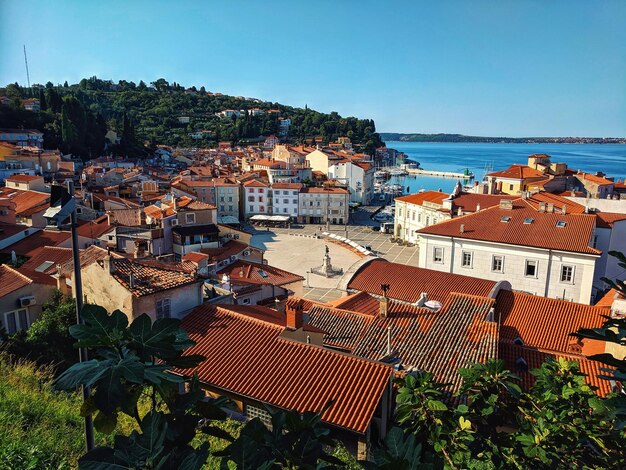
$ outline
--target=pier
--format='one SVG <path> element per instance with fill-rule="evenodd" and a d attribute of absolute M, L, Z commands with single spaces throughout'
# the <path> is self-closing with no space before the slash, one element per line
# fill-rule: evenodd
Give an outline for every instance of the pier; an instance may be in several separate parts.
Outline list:
<path fill-rule="evenodd" d="M 408 175 L 424 175 L 441 177 L 452 178 L 469 179 L 473 179 L 474 177 L 473 173 L 467 174 L 454 172 L 436 171 L 427 170 L 419 169 L 407 169 Z"/>

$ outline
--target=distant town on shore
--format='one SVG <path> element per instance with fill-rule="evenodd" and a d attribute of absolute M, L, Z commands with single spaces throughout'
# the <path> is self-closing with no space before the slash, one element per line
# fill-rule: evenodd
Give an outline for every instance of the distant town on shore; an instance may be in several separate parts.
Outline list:
<path fill-rule="evenodd" d="M 579 144 L 626 144 L 626 137 L 605 137 L 601 138 L 595 137 L 502 137 L 470 136 L 459 134 L 449 134 L 443 133 L 433 134 L 411 133 L 378 133 L 383 141 L 422 142 L 455 143 L 519 143 L 526 144 L 530 143 Z"/>

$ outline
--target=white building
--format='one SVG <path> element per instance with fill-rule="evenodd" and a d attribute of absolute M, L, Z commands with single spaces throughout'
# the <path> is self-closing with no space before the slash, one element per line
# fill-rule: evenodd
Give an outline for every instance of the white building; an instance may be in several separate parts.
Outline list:
<path fill-rule="evenodd" d="M 432 269 L 497 281 L 508 280 L 514 289 L 545 297 L 560 298 L 586 304 L 591 302 L 595 268 L 601 252 L 592 246 L 596 223 L 594 215 L 563 213 L 541 202 L 537 208 L 532 202 L 523 199 L 509 200 L 503 199 L 499 205 L 482 211 L 443 222 L 419 230 L 419 266 Z"/>
<path fill-rule="evenodd" d="M 319 223 L 338 224 L 342 225 L 347 223 L 348 215 L 349 192 L 342 188 L 338 188 L 330 187 L 326 188 L 312 187 L 305 187 L 300 190 L 299 200 L 298 223 Z"/>
<path fill-rule="evenodd" d="M 371 164 L 364 162 L 356 162 L 345 159 L 332 163 L 327 170 L 328 179 L 334 179 L 350 188 L 350 202 L 367 205 L 371 202 L 374 192 L 374 169 Z"/>
<path fill-rule="evenodd" d="M 249 219 L 252 215 L 272 215 L 270 195 L 270 186 L 262 181 L 256 180 L 251 180 L 243 183 L 243 192 L 244 196 L 243 201 L 244 213 L 245 219 Z"/>
<path fill-rule="evenodd" d="M 299 194 L 303 184 L 295 183 L 276 183 L 272 185 L 272 204 L 273 214 L 278 215 L 287 215 L 292 217 L 295 221 L 298 217 L 299 199 Z"/>

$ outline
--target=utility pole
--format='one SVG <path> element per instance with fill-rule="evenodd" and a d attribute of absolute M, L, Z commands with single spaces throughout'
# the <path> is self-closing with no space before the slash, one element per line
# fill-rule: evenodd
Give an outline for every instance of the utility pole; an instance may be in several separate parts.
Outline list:
<path fill-rule="evenodd" d="M 77 221 L 76 210 L 74 206 L 70 217 L 71 225 L 72 247 L 74 270 L 74 285 L 76 304 L 76 316 L 77 324 L 83 324 L 81 313 L 83 305 L 83 299 L 81 272 L 77 228 Z M 86 450 L 89 451 L 94 448 L 94 436 L 92 416 L 88 413 L 85 417 L 85 434 Z M 84 362 L 88 361 L 87 349 L 83 347 L 79 349 L 79 361 Z M 90 388 L 87 386 L 82 386 L 83 403 L 87 401 L 90 397 Z M 74 197 L 74 184 L 71 179 L 68 183 L 68 190 L 71 201 Z"/>
<path fill-rule="evenodd" d="M 23 47 L 25 63 L 26 70 L 27 76 L 27 80 L 28 88 L 30 88 L 30 82 L 28 65 L 27 58 L 26 49 L 25 44 Z"/>

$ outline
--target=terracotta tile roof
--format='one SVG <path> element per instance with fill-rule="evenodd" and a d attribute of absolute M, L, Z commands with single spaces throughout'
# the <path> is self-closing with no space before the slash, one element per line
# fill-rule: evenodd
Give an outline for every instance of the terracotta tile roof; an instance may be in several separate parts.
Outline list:
<path fill-rule="evenodd" d="M 608 308 L 610 309 L 613 304 L 614 300 L 622 298 L 622 295 L 615 289 L 610 289 L 594 306 L 598 308 Z"/>
<path fill-rule="evenodd" d="M 517 245 L 564 251 L 600 255 L 600 251 L 589 246 L 595 225 L 595 219 L 594 215 L 576 214 L 546 213 L 536 211 L 529 202 L 517 198 L 513 203 L 513 209 L 502 209 L 498 206 L 443 222 L 418 230 L 417 233 L 476 240 L 488 241 L 510 245 Z M 556 227 L 559 220 L 566 223 L 564 227 Z M 509 222 L 503 222 L 503 217 L 509 217 Z M 532 219 L 532 223 L 523 223 L 527 219 Z"/>
<path fill-rule="evenodd" d="M 169 217 L 177 213 L 172 208 L 168 207 L 163 208 L 155 205 L 151 205 L 144 208 L 144 213 L 148 216 L 153 219 L 160 220 L 165 217 Z"/>
<path fill-rule="evenodd" d="M 508 195 L 493 195 L 479 194 L 462 192 L 453 199 L 453 206 L 461 208 L 463 212 L 475 212 L 478 204 L 480 208 L 483 209 L 499 205 L 500 200 L 510 198 Z"/>
<path fill-rule="evenodd" d="M 183 261 L 189 261 L 193 262 L 198 263 L 204 260 L 208 260 L 209 259 L 209 255 L 203 253 L 197 252 L 191 252 L 186 254 L 182 257 Z"/>
<path fill-rule="evenodd" d="M 209 256 L 211 262 L 218 262 L 223 260 L 228 259 L 232 256 L 237 255 L 243 251 L 250 248 L 248 244 L 238 241 L 234 240 L 230 240 L 221 247 L 217 248 L 204 248 L 199 251 Z"/>
<path fill-rule="evenodd" d="M 275 161 L 268 159 L 260 159 L 251 163 L 255 166 L 273 168 L 286 168 L 287 164 L 286 162 L 282 161 Z"/>
<path fill-rule="evenodd" d="M 181 209 L 185 210 L 209 210 L 216 209 L 216 207 L 217 206 L 206 203 L 200 201 L 194 200 L 183 206 Z"/>
<path fill-rule="evenodd" d="M 601 185 L 614 185 L 614 182 L 603 177 L 581 172 L 582 173 L 576 173 L 575 176 L 577 179 L 584 183 L 586 181 L 596 184 Z"/>
<path fill-rule="evenodd" d="M 32 283 L 32 280 L 27 277 L 8 265 L 0 265 L 0 299 L 6 295 Z"/>
<path fill-rule="evenodd" d="M 508 169 L 500 171 L 487 174 L 488 177 L 506 178 L 513 179 L 524 179 L 532 177 L 542 177 L 544 176 L 543 172 L 534 169 L 526 165 L 513 164 Z"/>
<path fill-rule="evenodd" d="M 283 327 L 229 311 L 230 306 L 218 307 L 206 305 L 197 308 L 183 320 L 183 326 L 196 345 L 188 350 L 186 354 L 200 354 L 207 359 L 192 371 L 198 374 L 199 380 L 213 387 L 284 409 L 294 409 L 301 412 L 321 410 L 329 400 L 334 400 L 333 404 L 321 417 L 327 423 L 359 433 L 365 433 L 384 391 L 388 385 L 393 370 L 390 366 L 322 348 L 281 338 Z"/>
<path fill-rule="evenodd" d="M 266 183 L 256 179 L 252 179 L 252 180 L 247 181 L 242 185 L 245 187 L 269 187 L 269 184 Z"/>
<path fill-rule="evenodd" d="M 4 179 L 7 181 L 23 183 L 26 182 L 26 183 L 34 181 L 41 179 L 43 179 L 43 177 L 39 176 L 20 174 L 16 175 L 13 175 Z"/>
<path fill-rule="evenodd" d="M 167 269 L 160 267 L 147 266 L 141 263 L 125 259 L 113 259 L 115 270 L 112 275 L 117 281 L 135 296 L 143 296 L 170 289 L 197 283 L 202 281 L 196 279 L 195 275 L 186 273 L 172 269 Z M 134 278 L 134 287 L 130 288 L 130 275 L 132 274 Z"/>
<path fill-rule="evenodd" d="M 12 188 L 4 188 L 0 193 L 4 197 L 6 197 L 12 201 L 15 205 L 15 209 L 16 215 L 22 216 L 33 215 L 28 213 L 34 208 L 38 208 L 37 212 L 42 209 L 43 206 L 48 204 L 50 200 L 50 194 L 27 190 L 16 190 Z"/>
<path fill-rule="evenodd" d="M 315 327 L 325 332 L 324 341 L 325 345 L 350 351 L 354 350 L 360 337 L 367 326 L 372 320 L 371 316 L 345 310 L 335 308 L 319 306 L 313 306 L 308 313 L 309 316 L 307 324 Z"/>
<path fill-rule="evenodd" d="M 30 257 L 34 251 L 43 246 L 57 246 L 63 244 L 68 241 L 71 236 L 71 232 L 47 230 L 40 230 L 32 234 L 0 251 L 4 253 L 10 253 L 14 250 L 17 255 Z"/>
<path fill-rule="evenodd" d="M 593 214 L 596 218 L 596 223 L 597 227 L 602 228 L 612 228 L 614 223 L 619 221 L 626 220 L 626 214 L 613 213 L 603 212 L 596 212 Z"/>
<path fill-rule="evenodd" d="M 555 194 L 543 191 L 531 195 L 527 200 L 527 201 L 531 206 L 538 210 L 541 202 L 553 204 L 555 210 L 561 211 L 565 205 L 566 213 L 575 214 L 583 214 L 585 211 L 585 206 L 572 201 L 560 195 Z"/>
<path fill-rule="evenodd" d="M 80 225 L 77 229 L 77 234 L 80 236 L 90 238 L 98 238 L 114 229 L 114 227 L 110 226 L 108 222 L 108 217 L 104 215 L 92 221 L 89 221 Z"/>
<path fill-rule="evenodd" d="M 286 320 L 285 314 L 274 309 L 258 305 L 228 305 L 226 308 L 230 311 L 253 318 L 282 327 L 284 327 Z"/>
<path fill-rule="evenodd" d="M 430 202 L 442 205 L 443 200 L 448 198 L 449 194 L 437 191 L 427 191 L 400 197 L 394 199 L 397 201 L 399 201 L 417 205 L 423 205 L 424 202 Z"/>
<path fill-rule="evenodd" d="M 20 270 L 30 271 L 34 271 L 38 270 L 46 274 L 54 274 L 57 270 L 57 265 L 61 265 L 72 260 L 72 249 L 68 248 L 45 246 L 43 246 L 31 252 L 31 256 L 29 260 L 24 263 L 20 266 Z"/>
<path fill-rule="evenodd" d="M 301 193 L 321 193 L 325 194 L 329 193 L 340 194 L 348 194 L 348 191 L 346 189 L 334 187 L 326 187 L 322 188 L 318 187 L 304 187 L 301 189 Z"/>
<path fill-rule="evenodd" d="M 582 328 L 599 328 L 606 320 L 600 315 L 606 315 L 606 309 L 561 300 L 502 290 L 498 293 L 496 301 L 495 312 L 501 326 L 500 331 L 500 342 L 505 343 L 512 343 L 517 338 L 521 338 L 525 346 L 551 352 L 571 353 L 572 338 L 568 335 Z"/>
<path fill-rule="evenodd" d="M 81 249 L 79 254 L 80 266 L 83 268 L 95 262 L 103 259 L 109 254 L 107 250 L 94 245 L 91 245 L 85 249 Z M 73 260 L 71 257 L 69 260 L 61 264 L 58 273 L 68 278 L 73 278 Z M 122 258 L 122 256 L 111 251 L 110 256 L 114 258 Z"/>
<path fill-rule="evenodd" d="M 335 308 L 357 312 L 368 315 L 376 315 L 379 313 L 380 301 L 376 298 L 366 292 L 359 292 L 354 294 L 342 297 L 328 303 Z"/>
<path fill-rule="evenodd" d="M 292 296 L 287 299 L 285 306 L 288 307 L 302 306 L 303 312 L 308 312 L 312 307 L 317 305 L 324 306 L 328 306 L 328 304 L 300 297 Z"/>
<path fill-rule="evenodd" d="M 595 392 L 601 396 L 605 396 L 611 392 L 611 382 L 598 377 L 608 373 L 601 369 L 608 367 L 603 364 L 586 358 L 584 356 L 558 353 L 550 353 L 512 344 L 501 344 L 499 350 L 500 358 L 504 360 L 506 368 L 522 378 L 520 386 L 525 390 L 529 390 L 535 382 L 535 378 L 530 371 L 539 368 L 543 362 L 550 358 L 556 359 L 561 358 L 571 361 L 575 361 L 579 363 L 580 371 L 586 374 L 585 381 L 590 385 L 599 389 Z M 523 359 L 525 366 L 520 365 L 520 359 Z"/>
<path fill-rule="evenodd" d="M 239 260 L 217 272 L 220 277 L 224 274 L 228 274 L 232 280 L 243 281 L 258 284 L 269 284 L 279 286 L 295 282 L 305 280 L 302 276 L 285 271 L 269 265 Z"/>
<path fill-rule="evenodd" d="M 273 189 L 291 189 L 300 190 L 303 186 L 302 184 L 298 183 L 275 183 L 271 185 Z"/>
<path fill-rule="evenodd" d="M 380 259 L 376 259 L 368 263 L 359 269 L 348 283 L 348 289 L 367 292 L 376 295 L 382 295 L 381 284 L 389 284 L 388 298 L 413 303 L 419 300 L 422 292 L 426 292 L 429 300 L 435 300 L 443 303 L 448 297 L 451 292 L 457 292 L 487 297 L 495 285 L 495 281 L 487 280 L 416 267 L 395 263 L 390 263 Z"/>
<path fill-rule="evenodd" d="M 28 230 L 30 227 L 26 225 L 16 224 L 9 224 L 0 222 L 0 240 L 3 240 L 23 231 Z"/>

